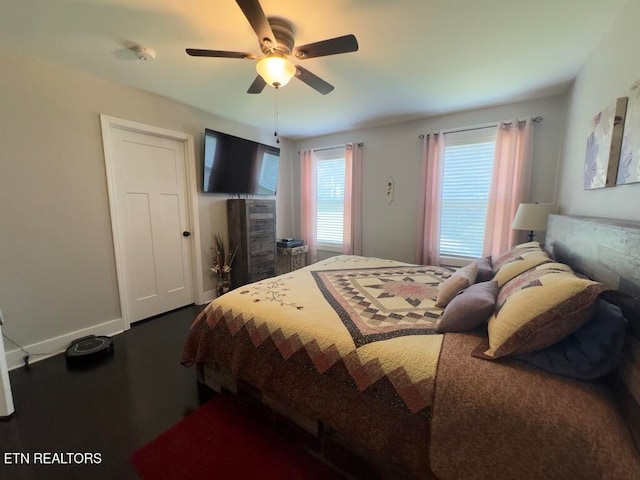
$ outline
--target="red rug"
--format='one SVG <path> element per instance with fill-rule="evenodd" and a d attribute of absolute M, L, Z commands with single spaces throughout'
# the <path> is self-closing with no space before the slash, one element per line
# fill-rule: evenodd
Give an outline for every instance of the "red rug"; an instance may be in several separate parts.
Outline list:
<path fill-rule="evenodd" d="M 272 428 L 265 420 L 255 416 L 227 396 L 216 396 L 177 424 L 135 452 L 129 459 L 142 479 L 188 479 L 192 480 L 205 479 L 337 479 L 342 477 L 328 466 L 308 453 L 293 441 L 285 438 Z"/>

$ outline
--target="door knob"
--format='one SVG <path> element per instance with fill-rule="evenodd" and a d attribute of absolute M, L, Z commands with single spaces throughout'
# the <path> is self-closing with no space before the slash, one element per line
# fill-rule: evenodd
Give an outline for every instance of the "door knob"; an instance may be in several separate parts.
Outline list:
<path fill-rule="evenodd" d="M 185 237 L 188 237 L 192 234 L 188 231 L 183 231 L 182 235 Z"/>

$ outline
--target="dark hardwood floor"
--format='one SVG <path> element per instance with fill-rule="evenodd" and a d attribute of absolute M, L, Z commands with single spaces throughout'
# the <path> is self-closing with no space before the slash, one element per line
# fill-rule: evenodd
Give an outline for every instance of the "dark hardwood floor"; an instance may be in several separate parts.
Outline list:
<path fill-rule="evenodd" d="M 114 336 L 114 354 L 89 369 L 69 369 L 62 354 L 10 372 L 10 378 L 16 413 L 10 420 L 0 423 L 0 479 L 132 479 L 139 478 L 127 460 L 134 451 L 174 424 L 199 405 L 195 368 L 181 367 L 179 360 L 190 323 L 204 306 L 190 306 L 137 324 L 125 333 Z M 96 465 L 33 465 L 34 453 L 77 453 L 100 453 L 101 463 Z M 13 453 L 30 453 L 30 464 L 7 465 L 20 460 Z"/>

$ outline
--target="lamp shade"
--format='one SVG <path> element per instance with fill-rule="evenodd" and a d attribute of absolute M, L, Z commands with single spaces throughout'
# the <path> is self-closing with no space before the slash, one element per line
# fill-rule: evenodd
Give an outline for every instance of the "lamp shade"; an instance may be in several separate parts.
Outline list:
<path fill-rule="evenodd" d="M 257 72 L 264 80 L 268 84 L 278 88 L 286 85 L 296 72 L 296 66 L 285 57 L 279 54 L 274 53 L 263 57 L 257 62 L 256 67 Z"/>
<path fill-rule="evenodd" d="M 540 231 L 546 231 L 547 225 L 547 219 L 549 214 L 553 213 L 555 205 L 547 203 L 524 203 L 519 205 L 517 212 L 512 223 L 512 228 L 517 230 Z"/>

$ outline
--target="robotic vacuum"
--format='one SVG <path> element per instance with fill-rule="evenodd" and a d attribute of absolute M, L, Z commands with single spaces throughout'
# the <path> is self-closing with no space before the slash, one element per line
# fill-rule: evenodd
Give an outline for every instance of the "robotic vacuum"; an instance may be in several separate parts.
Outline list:
<path fill-rule="evenodd" d="M 68 364 L 77 365 L 87 364 L 107 356 L 113 352 L 113 343 L 111 338 L 106 336 L 97 336 L 91 335 L 74 340 L 65 351 L 65 356 Z"/>

